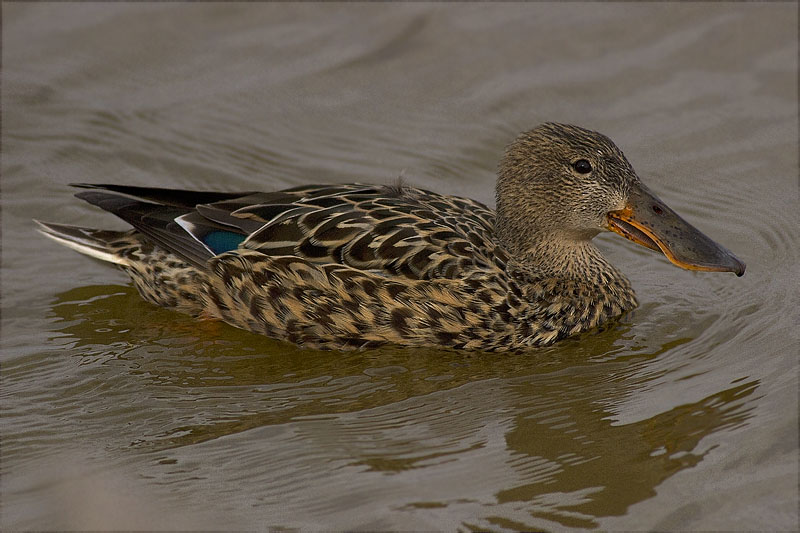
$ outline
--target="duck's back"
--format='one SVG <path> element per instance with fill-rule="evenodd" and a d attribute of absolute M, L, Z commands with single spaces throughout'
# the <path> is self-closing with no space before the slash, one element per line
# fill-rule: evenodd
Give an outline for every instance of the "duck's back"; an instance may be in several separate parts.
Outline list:
<path fill-rule="evenodd" d="M 238 246 L 272 256 L 296 256 L 315 264 L 339 264 L 385 276 L 411 279 L 460 278 L 478 269 L 501 269 L 506 257 L 495 243 L 493 236 L 494 213 L 483 204 L 469 199 L 442 195 L 406 186 L 353 185 L 306 186 L 272 193 L 259 193 L 196 207 L 198 214 L 207 220 L 238 228 L 249 236 Z"/>

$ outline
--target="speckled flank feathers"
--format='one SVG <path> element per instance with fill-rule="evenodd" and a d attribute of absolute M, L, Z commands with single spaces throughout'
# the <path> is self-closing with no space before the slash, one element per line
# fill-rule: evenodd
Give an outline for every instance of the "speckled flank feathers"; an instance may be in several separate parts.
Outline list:
<path fill-rule="evenodd" d="M 77 250 L 113 262 L 129 274 L 145 300 L 203 318 L 219 319 L 240 328 L 311 347 L 348 349 L 389 343 L 487 350 L 503 350 L 549 344 L 614 319 L 637 305 L 628 280 L 604 259 L 589 240 L 599 231 L 595 218 L 624 201 L 628 181 L 638 179 L 618 149 L 603 136 L 575 127 L 547 125 L 522 136 L 511 145 L 501 165 L 498 186 L 499 215 L 479 202 L 404 186 L 336 185 L 307 186 L 271 193 L 205 193 L 107 185 L 84 185 L 80 197 L 114 213 L 135 226 L 131 232 L 112 232 L 42 223 L 43 232 Z M 582 182 L 569 168 L 572 159 L 586 151 L 605 157 L 605 167 L 596 180 Z"/>

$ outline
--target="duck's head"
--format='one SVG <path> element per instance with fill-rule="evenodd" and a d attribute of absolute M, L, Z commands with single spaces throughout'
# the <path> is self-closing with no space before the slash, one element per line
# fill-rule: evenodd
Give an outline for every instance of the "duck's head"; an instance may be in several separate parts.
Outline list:
<path fill-rule="evenodd" d="M 547 123 L 521 135 L 508 147 L 500 165 L 497 189 L 497 231 L 501 240 L 513 255 L 523 256 L 544 246 L 553 250 L 587 242 L 601 231 L 613 231 L 640 245 L 661 252 L 673 263 L 683 269 L 733 272 L 740 276 L 745 272 L 745 265 L 729 251 L 712 240 L 683 219 L 643 185 L 623 153 L 606 136 L 580 127 L 551 123 Z"/>

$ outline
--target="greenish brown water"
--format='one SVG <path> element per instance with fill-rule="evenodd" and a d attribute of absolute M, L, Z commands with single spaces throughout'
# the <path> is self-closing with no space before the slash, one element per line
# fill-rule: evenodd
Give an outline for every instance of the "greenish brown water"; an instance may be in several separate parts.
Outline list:
<path fill-rule="evenodd" d="M 1 529 L 94 529 L 515 530 L 581 528 L 612 530 L 794 530 L 798 528 L 798 233 L 797 6 L 793 4 L 506 4 L 502 5 L 222 4 L 2 4 L 2 289 L 0 524 Z M 609 234 L 597 241 L 633 282 L 643 305 L 612 328 L 524 354 L 484 354 L 391 347 L 351 353 L 309 351 L 218 324 L 202 323 L 143 302 L 122 274 L 37 236 L 30 218 L 118 229 L 125 224 L 73 198 L 66 183 L 86 181 L 207 189 L 271 190 L 311 182 L 390 182 L 402 173 L 408 183 L 492 203 L 495 166 L 504 145 L 519 132 L 547 120 L 574 123 L 607 133 L 623 149 L 646 184 L 676 210 L 749 264 L 745 277 L 681 271 L 651 252 Z"/>

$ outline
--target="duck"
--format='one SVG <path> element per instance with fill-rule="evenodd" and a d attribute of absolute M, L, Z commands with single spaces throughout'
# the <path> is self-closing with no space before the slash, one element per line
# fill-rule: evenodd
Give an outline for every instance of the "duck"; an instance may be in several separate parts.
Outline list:
<path fill-rule="evenodd" d="M 496 210 L 472 199 L 439 193 L 400 183 L 381 185 L 351 184 L 305 185 L 273 192 L 208 192 L 109 184 L 78 183 L 76 197 L 118 216 L 133 227 L 128 231 L 113 231 L 37 221 L 42 234 L 87 256 L 115 265 L 129 275 L 142 298 L 153 304 L 314 349 L 348 350 L 389 344 L 497 352 L 546 346 L 618 319 L 639 305 L 629 279 L 603 256 L 591 239 L 606 230 L 659 253 L 675 265 L 688 270 L 745 274 L 745 263 L 679 216 L 644 185 L 620 149 L 605 135 L 574 125 L 546 123 L 523 133 L 508 145 L 497 169 Z"/>

